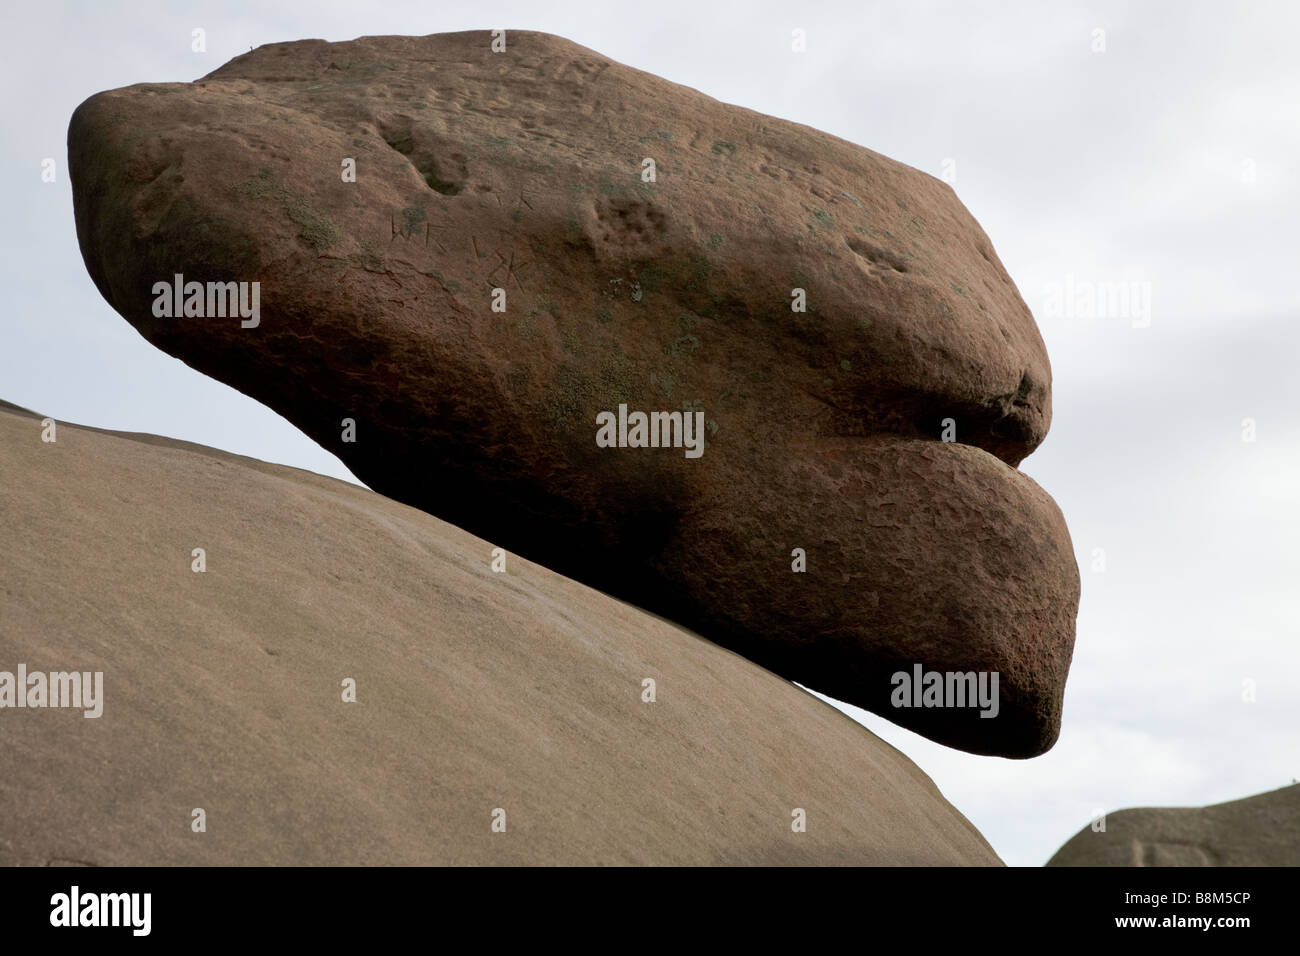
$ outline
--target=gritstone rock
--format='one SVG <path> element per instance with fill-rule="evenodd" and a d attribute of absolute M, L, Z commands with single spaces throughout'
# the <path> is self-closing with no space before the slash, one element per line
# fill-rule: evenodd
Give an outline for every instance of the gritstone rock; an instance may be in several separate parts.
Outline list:
<path fill-rule="evenodd" d="M 0 582 L 0 671 L 102 672 L 102 713 L 91 719 L 78 709 L 0 710 L 0 865 L 856 864 L 1001 865 L 985 840 L 907 757 L 817 698 L 701 637 L 511 554 L 502 574 L 489 567 L 491 545 L 416 509 L 343 482 L 178 441 L 57 424 L 57 441 L 43 444 L 41 418 L 0 402 Z M 206 832 L 191 832 L 195 808 L 206 811 Z M 805 811 L 806 833 L 793 830 L 795 809 Z M 345 679 L 355 681 L 355 702 L 343 701 Z M 204 549 L 204 572 L 194 571 L 194 548 Z"/>
<path fill-rule="evenodd" d="M 508 32 L 501 53 L 488 32 L 265 45 L 193 83 L 139 85 L 91 96 L 70 122 L 69 155 L 79 240 L 88 270 L 106 299 L 157 347 L 272 407 L 342 459 L 367 485 L 571 577 L 683 624 L 781 674 L 966 751 L 1027 758 L 1057 739 L 1080 585 L 1068 533 L 1056 504 L 1015 466 L 1041 442 L 1050 421 L 1050 367 L 1037 326 L 983 232 L 946 183 L 869 150 L 807 127 L 728 105 L 545 33 Z M 999 705 L 995 718 L 968 707 L 895 706 L 896 673 L 997 672 Z M 680 412 L 664 447 L 601 447 L 597 423 L 619 421 L 604 437 L 629 445 L 642 439 L 633 412 Z M 190 310 L 168 290 L 192 283 L 246 283 L 243 315 L 198 296 Z"/>
<path fill-rule="evenodd" d="M 1196 808 L 1135 808 L 1106 814 L 1104 833 L 1087 827 L 1061 847 L 1046 866 L 1300 866 L 1300 785 L 1295 785 L 1225 803 Z"/>

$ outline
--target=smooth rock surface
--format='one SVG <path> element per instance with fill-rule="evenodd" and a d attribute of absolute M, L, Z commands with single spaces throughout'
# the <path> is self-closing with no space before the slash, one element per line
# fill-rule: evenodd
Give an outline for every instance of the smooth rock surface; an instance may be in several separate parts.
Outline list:
<path fill-rule="evenodd" d="M 1300 785 L 1294 785 L 1229 802 L 1198 808 L 1139 808 L 1122 810 L 1105 816 L 1106 832 L 1096 832 L 1087 826 L 1060 848 L 1046 866 L 1300 866 Z"/>
<path fill-rule="evenodd" d="M 104 706 L 99 719 L 62 709 L 0 709 L 0 862 L 12 864 L 871 864 L 1000 865 L 989 845 L 909 759 L 822 701 L 710 641 L 512 555 L 494 574 L 489 544 L 424 513 L 356 486 L 178 441 L 57 424 L 55 443 L 43 443 L 40 418 L 0 402 L 0 669 L 103 671 Z M 807 811 L 807 833 L 791 832 L 794 808 Z M 206 833 L 191 832 L 193 809 L 206 810 Z M 356 680 L 357 702 L 342 702 L 343 679 Z M 642 702 L 644 678 L 656 680 L 656 702 Z M 192 571 L 193 548 L 206 551 L 206 572 Z M 490 830 L 496 808 L 506 810 L 506 832 Z"/>
<path fill-rule="evenodd" d="M 1032 757 L 1055 742 L 1074 635 L 1079 579 L 1065 523 L 1051 499 L 1013 467 L 1041 441 L 1050 423 L 1050 366 L 1034 321 L 977 223 L 942 181 L 826 133 L 725 104 L 550 35 L 511 30 L 501 54 L 487 32 L 265 45 L 192 84 L 146 84 L 94 95 L 75 112 L 68 135 L 78 233 L 88 270 L 108 301 L 156 346 L 272 407 L 340 457 L 368 485 L 572 577 L 690 627 L 799 682 L 873 710 L 944 743 L 980 753 Z M 1002 707 L 994 720 L 963 710 L 898 710 L 888 704 L 892 674 L 913 666 L 999 672 Z M 625 405 L 632 411 L 702 411 L 708 440 L 702 458 L 688 459 L 681 448 L 597 448 L 596 415 Z M 248 329 L 236 318 L 154 316 L 154 285 L 179 273 L 187 280 L 260 282 L 260 324 Z M 807 313 L 791 312 L 793 289 L 807 293 Z M 807 572 L 792 573 L 793 549 L 805 549 Z M 948 418 L 961 445 L 937 441 Z M 505 290 L 506 312 L 492 312 L 493 289 Z M 656 182 L 641 180 L 644 158 L 655 160 Z M 344 442 L 344 418 L 356 421 L 356 442 Z M 340 176 L 346 159 L 356 159 L 356 182 Z"/>

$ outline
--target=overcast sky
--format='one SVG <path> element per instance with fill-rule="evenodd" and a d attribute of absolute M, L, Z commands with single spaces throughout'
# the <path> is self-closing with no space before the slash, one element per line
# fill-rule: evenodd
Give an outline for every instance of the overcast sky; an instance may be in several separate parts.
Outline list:
<path fill-rule="evenodd" d="M 1012 865 L 1040 865 L 1099 810 L 1217 803 L 1289 784 L 1300 775 L 1300 394 L 1295 366 L 1300 355 L 1300 70 L 1294 50 L 1300 19 L 1296 3 L 794 3 L 634 3 L 546 2 L 274 2 L 160 3 L 6 3 L 0 22 L 0 97 L 3 101 L 0 266 L 7 301 L 0 338 L 0 397 L 67 421 L 166 435 L 353 480 L 345 468 L 278 415 L 154 349 L 107 306 L 90 281 L 78 253 L 65 163 L 67 122 L 75 106 L 93 92 L 139 82 L 193 80 L 253 46 L 286 40 L 498 28 L 546 30 L 730 103 L 811 125 L 937 175 L 954 174 L 957 194 L 982 224 L 1043 330 L 1054 370 L 1054 421 L 1046 444 L 1021 466 L 1053 495 L 1067 517 L 1084 581 L 1079 631 L 1059 744 L 1031 762 L 972 756 L 937 745 L 854 708 L 844 709 L 911 757 Z M 1107 288 L 1135 293 L 1128 306 L 1061 308 L 1060 292 Z M 41 183 L 41 160 L 56 158 L 57 181 Z M 791 53 L 791 30 L 806 30 L 807 52 Z M 206 30 L 207 53 L 191 51 L 191 30 Z M 1242 440 L 1245 419 L 1254 421 L 1254 441 Z"/>

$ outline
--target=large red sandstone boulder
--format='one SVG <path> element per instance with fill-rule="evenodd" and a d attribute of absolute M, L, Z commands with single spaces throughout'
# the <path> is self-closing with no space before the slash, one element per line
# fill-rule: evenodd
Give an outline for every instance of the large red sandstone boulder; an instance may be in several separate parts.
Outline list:
<path fill-rule="evenodd" d="M 511 550 L 691 627 L 784 675 L 965 750 L 1021 757 L 1042 753 L 1057 739 L 1079 584 L 1067 530 L 1054 502 L 1014 466 L 1042 440 L 1050 421 L 1050 368 L 1037 327 L 982 231 L 945 183 L 832 135 L 725 104 L 545 33 L 510 32 L 500 53 L 487 32 L 266 45 L 192 84 L 146 84 L 94 95 L 77 109 L 69 129 L 69 155 L 80 244 L 89 272 L 109 302 L 156 346 L 274 408 L 344 460 L 373 489 L 431 512 Z M 1000 679 L 997 717 L 968 708 L 894 707 L 895 673 L 925 670 L 996 672 Z M 703 447 L 601 447 L 621 426 L 597 432 L 623 405 L 626 412 L 680 412 L 703 427 Z M 168 315 L 168 283 L 259 282 L 256 316 Z"/>

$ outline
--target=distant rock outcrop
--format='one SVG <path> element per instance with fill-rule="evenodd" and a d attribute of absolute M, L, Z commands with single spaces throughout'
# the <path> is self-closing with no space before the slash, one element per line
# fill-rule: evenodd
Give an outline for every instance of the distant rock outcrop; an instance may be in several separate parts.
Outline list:
<path fill-rule="evenodd" d="M 1026 758 L 1055 742 L 1073 643 L 1079 580 L 1066 525 L 1053 501 L 1015 466 L 1041 442 L 1050 422 L 1050 366 L 1037 327 L 982 230 L 944 182 L 823 132 L 719 102 L 551 35 L 508 31 L 501 52 L 487 32 L 269 44 L 192 83 L 140 85 L 91 96 L 73 115 L 68 144 L 78 232 L 86 267 L 106 299 L 156 346 L 272 407 L 342 459 L 368 485 L 563 573 L 681 623 L 788 677 L 966 751 Z M 894 707 L 894 674 L 922 669 L 999 674 L 997 716 L 966 707 Z M 242 301 L 220 283 L 247 283 Z"/>
<path fill-rule="evenodd" d="M 1241 799 L 1200 808 L 1131 808 L 1106 815 L 1104 833 L 1087 827 L 1061 847 L 1046 866 L 1300 866 L 1300 784 Z"/>
<path fill-rule="evenodd" d="M 1001 864 L 985 840 L 908 758 L 809 693 L 704 639 L 510 554 L 495 573 L 490 545 L 435 518 L 356 486 L 182 442 L 58 424 L 47 444 L 40 418 L 0 402 L 0 695 L 15 673 L 103 673 L 98 718 L 75 708 L 0 709 L 0 864 L 205 865 L 426 864 Z"/>

